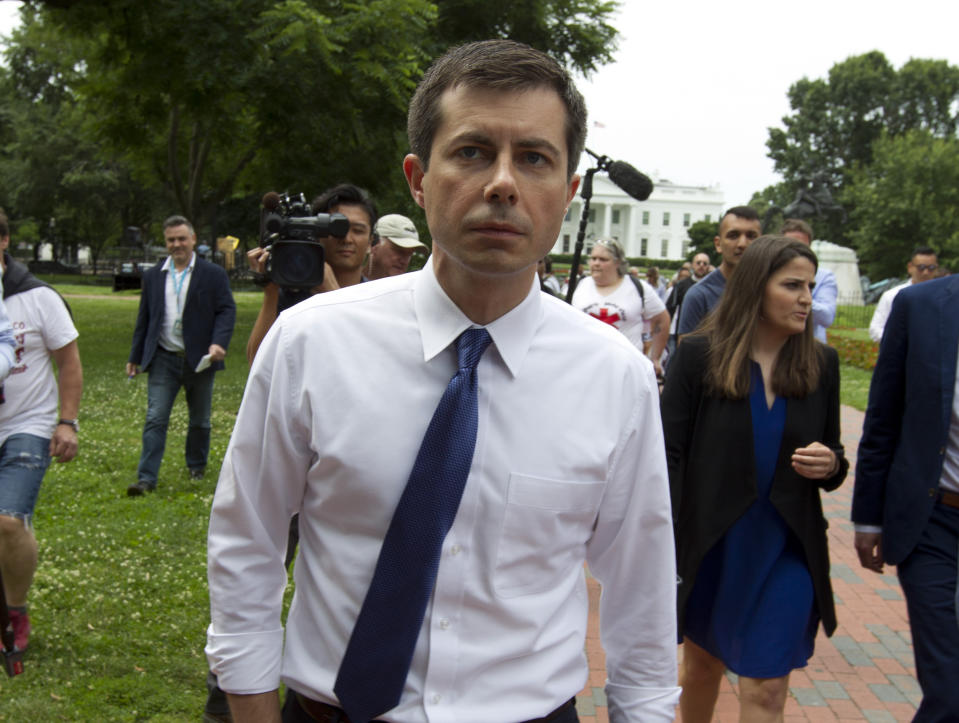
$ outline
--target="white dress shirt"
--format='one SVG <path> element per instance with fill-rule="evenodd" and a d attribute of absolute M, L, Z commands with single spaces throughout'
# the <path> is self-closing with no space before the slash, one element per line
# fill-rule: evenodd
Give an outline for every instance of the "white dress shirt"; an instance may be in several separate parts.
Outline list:
<path fill-rule="evenodd" d="M 651 365 L 620 333 L 543 293 L 535 283 L 522 303 L 486 327 L 493 341 L 479 364 L 478 434 L 472 466 L 456 519 L 444 542 L 438 575 L 399 706 L 380 718 L 407 723 L 509 723 L 544 716 L 583 689 L 589 673 L 584 648 L 588 608 L 583 562 L 602 585 L 601 633 L 607 657 L 609 711 L 612 721 L 672 721 L 677 701 L 674 546 L 657 388 Z M 308 697 L 336 704 L 332 688 L 351 631 L 368 587 L 383 538 L 436 405 L 456 369 L 455 338 L 472 323 L 441 290 L 429 261 L 424 270 L 315 296 L 280 315 L 257 353 L 223 466 L 212 509 L 208 553 L 212 619 L 206 652 L 222 689 L 235 693 L 267 692 L 284 683 Z M 283 565 L 289 518 L 300 511 L 300 550 L 294 569 L 295 591 L 284 633 L 281 621 L 282 596 L 287 580 Z"/>
<path fill-rule="evenodd" d="M 836 312 L 838 289 L 834 273 L 828 269 L 818 268 L 815 277 L 815 283 L 812 294 L 812 321 L 815 338 L 823 343 L 827 342 L 826 330 L 834 321 Z"/>
<path fill-rule="evenodd" d="M 159 336 L 159 345 L 168 351 L 176 352 L 185 350 L 182 332 L 182 315 L 195 265 L 196 255 L 194 252 L 187 267 L 181 272 L 176 270 L 172 260 L 172 256 L 168 256 L 161 268 L 161 272 L 166 272 L 164 284 L 164 317 Z"/>
<path fill-rule="evenodd" d="M 911 280 L 887 290 L 881 295 L 876 307 L 871 321 L 869 327 L 869 335 L 871 339 L 877 343 L 881 341 L 882 335 L 891 310 L 893 301 L 898 293 L 912 283 Z"/>

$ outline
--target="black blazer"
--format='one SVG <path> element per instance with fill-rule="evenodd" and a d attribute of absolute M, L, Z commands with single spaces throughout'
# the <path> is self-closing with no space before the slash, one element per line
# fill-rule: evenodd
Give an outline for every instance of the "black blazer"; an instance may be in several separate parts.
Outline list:
<path fill-rule="evenodd" d="M 909 286 L 898 293 L 883 333 L 879 356 L 872 380 L 862 436 L 858 449 L 852 515 L 853 522 L 882 526 L 882 554 L 887 563 L 898 565 L 912 552 L 927 524 L 935 504 L 951 422 L 959 343 L 959 276 L 953 276 Z"/>
<path fill-rule="evenodd" d="M 186 363 L 193 369 L 208 351 L 210 345 L 215 343 L 227 350 L 232 335 L 236 313 L 236 309 L 226 272 L 217 265 L 197 257 L 183 307 L 183 333 Z M 144 371 L 148 369 L 157 348 L 164 317 L 166 273 L 158 263 L 143 274 L 139 309 L 128 362 L 139 365 Z M 215 362 L 211 367 L 216 370 L 224 369 L 224 362 Z"/>
<path fill-rule="evenodd" d="M 757 498 L 757 491 L 751 415 L 749 398 L 736 400 L 708 395 L 705 386 L 707 339 L 698 335 L 684 338 L 671 364 L 661 401 L 677 548 L 679 632 L 683 630 L 686 605 L 703 557 Z M 829 575 L 829 562 L 825 522 L 818 488 L 830 491 L 841 485 L 849 467 L 840 441 L 838 357 L 834 349 L 823 346 L 819 387 L 805 398 L 787 398 L 785 427 L 769 499 L 800 541 L 813 582 L 817 608 L 828 636 L 837 627 Z M 817 441 L 829 447 L 839 456 L 840 468 L 833 477 L 819 482 L 802 477 L 791 468 L 790 458 L 795 449 Z"/>

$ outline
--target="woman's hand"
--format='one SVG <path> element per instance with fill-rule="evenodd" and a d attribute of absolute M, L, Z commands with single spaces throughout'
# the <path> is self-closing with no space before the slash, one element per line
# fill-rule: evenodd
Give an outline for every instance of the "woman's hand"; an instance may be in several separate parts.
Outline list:
<path fill-rule="evenodd" d="M 837 455 L 828 447 L 818 442 L 815 442 L 803 448 L 796 449 L 791 458 L 791 464 L 795 471 L 802 476 L 811 479 L 827 479 L 838 472 L 839 462 Z"/>

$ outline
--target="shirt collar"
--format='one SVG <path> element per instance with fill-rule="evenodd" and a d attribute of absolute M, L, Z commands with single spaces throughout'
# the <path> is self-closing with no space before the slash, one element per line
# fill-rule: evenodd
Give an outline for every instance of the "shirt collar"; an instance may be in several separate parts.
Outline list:
<path fill-rule="evenodd" d="M 173 267 L 172 260 L 172 256 L 168 256 L 165 260 L 161 268 L 161 271 L 168 271 Z M 189 263 L 186 269 L 192 271 L 195 263 L 196 257 L 196 252 L 193 252 Z"/>
<path fill-rule="evenodd" d="M 424 361 L 429 361 L 452 344 L 463 331 L 475 325 L 444 292 L 435 276 L 431 257 L 424 266 L 413 286 L 414 309 L 423 345 Z M 531 283 L 530 291 L 521 303 L 485 327 L 491 336 L 493 343 L 512 375 L 517 376 L 544 314 L 538 280 L 534 279 Z"/>

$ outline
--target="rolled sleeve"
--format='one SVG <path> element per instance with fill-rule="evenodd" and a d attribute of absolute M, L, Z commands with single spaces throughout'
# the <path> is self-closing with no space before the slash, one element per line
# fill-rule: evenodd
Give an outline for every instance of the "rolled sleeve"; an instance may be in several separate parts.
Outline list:
<path fill-rule="evenodd" d="M 639 396 L 612 467 L 610 481 L 587 557 L 590 570 L 603 586 L 600 608 L 600 630 L 607 661 L 608 680 L 606 688 L 611 722 L 673 721 L 680 690 L 677 686 L 676 577 L 671 511 L 662 429 L 658 413 L 658 392 L 651 368 L 642 370 L 636 381 Z"/>

